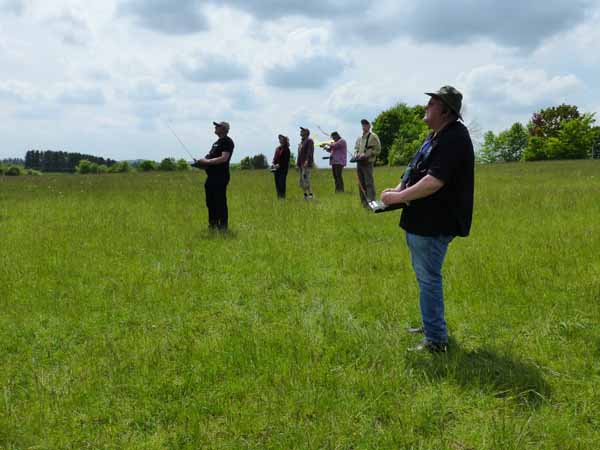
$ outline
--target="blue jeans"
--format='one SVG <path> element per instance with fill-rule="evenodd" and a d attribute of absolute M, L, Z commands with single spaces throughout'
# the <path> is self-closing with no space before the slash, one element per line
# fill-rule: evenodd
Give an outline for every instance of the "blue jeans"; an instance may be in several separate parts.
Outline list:
<path fill-rule="evenodd" d="M 448 338 L 446 324 L 444 316 L 444 306 L 442 276 L 442 265 L 449 245 L 454 237 L 442 235 L 433 237 L 416 235 L 406 232 L 406 240 L 410 251 L 412 264 L 419 286 L 419 297 L 422 320 L 426 339 L 434 343 L 448 343 Z"/>

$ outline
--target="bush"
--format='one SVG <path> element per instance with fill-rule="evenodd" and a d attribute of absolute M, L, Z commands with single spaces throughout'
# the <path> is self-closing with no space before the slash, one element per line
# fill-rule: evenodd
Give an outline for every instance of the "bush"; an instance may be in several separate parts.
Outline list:
<path fill-rule="evenodd" d="M 10 176 L 20 176 L 21 174 L 21 168 L 17 166 L 9 166 L 5 171 L 5 175 Z"/>
<path fill-rule="evenodd" d="M 176 163 L 176 169 L 179 171 L 185 171 L 190 169 L 190 165 L 188 163 L 185 159 L 179 159 Z"/>
<path fill-rule="evenodd" d="M 87 174 L 92 173 L 91 170 L 92 163 L 90 161 L 86 160 L 81 160 L 78 164 L 76 168 L 76 172 L 80 174 Z"/>
<path fill-rule="evenodd" d="M 122 161 L 124 162 L 120 162 L 116 163 L 109 167 L 108 171 L 111 173 L 125 173 L 130 171 L 132 169 L 127 161 Z"/>
<path fill-rule="evenodd" d="M 33 176 L 38 176 L 42 175 L 42 172 L 39 171 L 34 169 L 27 169 L 26 171 L 26 175 Z"/>
<path fill-rule="evenodd" d="M 101 174 L 103 174 L 108 173 L 109 167 L 103 164 L 101 164 L 97 166 L 97 168 L 96 173 Z"/>
<path fill-rule="evenodd" d="M 143 160 L 139 165 L 139 169 L 145 172 L 150 171 L 156 170 L 157 166 L 156 162 L 155 162 L 151 160 Z"/>
<path fill-rule="evenodd" d="M 172 158 L 164 158 L 159 165 L 158 169 L 162 171 L 174 171 L 178 168 L 177 167 L 175 160 Z"/>

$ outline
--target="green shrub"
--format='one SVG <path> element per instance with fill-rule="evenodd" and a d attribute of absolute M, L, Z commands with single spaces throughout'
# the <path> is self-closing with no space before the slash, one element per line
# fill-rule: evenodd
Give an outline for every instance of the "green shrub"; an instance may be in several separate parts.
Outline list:
<path fill-rule="evenodd" d="M 27 169 L 26 171 L 26 175 L 33 176 L 38 176 L 42 175 L 42 172 L 34 169 Z"/>
<path fill-rule="evenodd" d="M 131 167 L 127 161 L 123 161 L 114 164 L 108 168 L 108 172 L 111 173 L 126 173 L 131 171 Z"/>
<path fill-rule="evenodd" d="M 164 158 L 159 165 L 158 169 L 162 171 L 174 171 L 178 168 L 177 167 L 175 160 L 172 158 Z"/>
<path fill-rule="evenodd" d="M 6 168 L 5 175 L 10 176 L 20 176 L 21 174 L 21 168 L 17 166 L 9 166 L 7 170 Z"/>
<path fill-rule="evenodd" d="M 92 173 L 91 170 L 92 163 L 90 161 L 86 160 L 80 160 L 76 168 L 76 172 L 80 174 L 87 174 Z"/>
<path fill-rule="evenodd" d="M 190 165 L 188 163 L 185 159 L 179 159 L 176 163 L 176 167 L 178 171 L 185 171 L 190 169 Z"/>
<path fill-rule="evenodd" d="M 145 172 L 150 171 L 156 170 L 157 166 L 156 162 L 155 162 L 151 160 L 143 160 L 139 165 L 139 169 Z"/>

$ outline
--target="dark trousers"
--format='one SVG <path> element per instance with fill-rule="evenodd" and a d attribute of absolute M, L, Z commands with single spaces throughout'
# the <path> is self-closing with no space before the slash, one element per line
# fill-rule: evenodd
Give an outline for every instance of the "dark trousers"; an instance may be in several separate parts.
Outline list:
<path fill-rule="evenodd" d="M 333 164 L 332 167 L 332 171 L 334 179 L 335 185 L 335 191 L 338 192 L 344 192 L 344 184 L 342 175 L 343 171 L 343 165 L 337 164 Z"/>
<path fill-rule="evenodd" d="M 367 162 L 358 162 L 357 165 L 357 171 L 359 186 L 360 196 L 361 202 L 363 206 L 368 207 L 368 202 L 375 200 L 375 190 L 373 174 L 373 163 Z"/>
<path fill-rule="evenodd" d="M 205 183 L 205 191 L 206 205 L 208 209 L 209 228 L 223 230 L 227 230 L 228 226 L 228 212 L 226 192 L 229 179 L 224 179 L 222 180 L 207 180 Z"/>
<path fill-rule="evenodd" d="M 276 170 L 274 174 L 275 185 L 278 197 L 281 198 L 285 198 L 286 194 L 286 182 L 288 171 L 286 170 Z"/>

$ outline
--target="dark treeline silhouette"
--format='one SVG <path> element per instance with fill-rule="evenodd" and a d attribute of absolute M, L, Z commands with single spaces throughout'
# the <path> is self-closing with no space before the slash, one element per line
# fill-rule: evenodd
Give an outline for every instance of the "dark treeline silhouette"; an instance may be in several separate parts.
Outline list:
<path fill-rule="evenodd" d="M 117 162 L 113 160 L 95 156 L 69 152 L 48 150 L 44 151 L 36 150 L 31 150 L 26 152 L 25 161 L 25 168 L 39 170 L 43 172 L 75 172 L 77 166 L 81 160 L 86 160 L 99 165 L 105 165 L 109 167 Z"/>
<path fill-rule="evenodd" d="M 6 158 L 1 160 L 0 159 L 0 164 L 15 165 L 24 165 L 24 160 L 21 158 Z"/>

